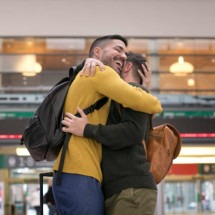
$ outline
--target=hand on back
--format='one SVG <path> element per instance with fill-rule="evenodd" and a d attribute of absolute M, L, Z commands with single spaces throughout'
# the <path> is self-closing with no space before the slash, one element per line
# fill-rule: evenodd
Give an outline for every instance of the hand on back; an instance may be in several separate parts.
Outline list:
<path fill-rule="evenodd" d="M 144 76 L 140 70 L 138 70 L 138 72 L 142 80 L 142 86 L 149 90 L 151 82 L 151 75 L 152 73 L 151 68 L 147 62 L 145 62 L 145 63 L 147 67 L 144 66 L 144 64 L 141 65 L 144 71 L 145 75 Z"/>
<path fill-rule="evenodd" d="M 99 66 L 101 71 L 104 70 L 104 64 L 100 61 L 94 58 L 87 58 L 85 61 L 85 63 L 83 68 L 80 72 L 80 75 L 90 76 L 94 76 L 95 74 L 96 65 L 97 66 Z"/>
<path fill-rule="evenodd" d="M 70 113 L 65 113 L 64 119 L 62 121 L 63 126 L 62 131 L 67 133 L 71 133 L 78 136 L 83 136 L 84 130 L 85 127 L 88 122 L 87 116 L 86 115 L 83 111 L 83 110 L 78 107 L 78 111 L 81 117 L 78 117 Z"/>

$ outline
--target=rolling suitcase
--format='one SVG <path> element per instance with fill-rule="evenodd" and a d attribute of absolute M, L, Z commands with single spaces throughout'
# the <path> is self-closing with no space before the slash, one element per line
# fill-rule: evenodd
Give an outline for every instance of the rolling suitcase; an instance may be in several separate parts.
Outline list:
<path fill-rule="evenodd" d="M 53 177 L 53 172 L 47 172 L 45 173 L 40 173 L 39 176 L 40 190 L 40 215 L 43 215 L 43 201 L 44 203 L 43 197 L 44 193 L 43 195 L 43 181 L 44 177 Z"/>

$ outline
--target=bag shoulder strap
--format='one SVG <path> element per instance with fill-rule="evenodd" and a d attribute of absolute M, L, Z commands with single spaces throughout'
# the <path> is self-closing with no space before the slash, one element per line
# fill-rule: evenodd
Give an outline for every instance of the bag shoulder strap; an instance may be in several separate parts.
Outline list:
<path fill-rule="evenodd" d="M 153 115 L 150 115 L 149 118 L 147 125 L 147 130 L 148 128 L 146 135 L 143 139 L 142 141 L 142 145 L 143 145 L 146 157 L 148 160 L 148 156 L 147 143 L 148 140 L 150 135 L 150 131 L 154 130 L 153 129 L 152 119 Z"/>
<path fill-rule="evenodd" d="M 66 135 L 63 146 L 62 152 L 58 169 L 57 174 L 57 185 L 60 185 L 61 183 L 61 178 L 63 167 L 64 162 L 67 148 L 68 148 L 68 145 L 70 138 L 72 134 L 70 133 L 66 133 Z M 108 98 L 107 97 L 103 97 L 92 105 L 87 108 L 86 108 L 83 110 L 86 115 L 93 112 L 94 110 L 98 110 L 104 105 L 105 105 L 108 100 Z M 76 116 L 80 117 L 80 114 L 78 113 L 74 116 Z"/>

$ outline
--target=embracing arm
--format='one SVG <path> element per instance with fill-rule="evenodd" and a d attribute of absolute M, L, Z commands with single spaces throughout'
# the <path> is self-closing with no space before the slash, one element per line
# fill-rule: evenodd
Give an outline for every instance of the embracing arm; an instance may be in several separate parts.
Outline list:
<path fill-rule="evenodd" d="M 108 120 L 109 124 L 104 126 L 105 125 L 98 125 L 86 124 L 83 134 L 85 138 L 86 137 L 94 139 L 106 146 L 110 148 L 115 150 L 131 146 L 139 143 L 143 140 L 146 135 L 147 130 L 149 126 L 149 120 L 151 116 L 145 113 L 134 111 L 128 108 L 124 108 L 116 102 L 112 101 L 109 115 Z M 129 83 L 134 86 L 138 86 L 140 85 L 133 83 Z"/>
<path fill-rule="evenodd" d="M 104 64 L 98 60 L 93 58 L 88 58 L 85 62 L 84 67 L 80 73 L 81 75 L 88 76 L 90 75 L 93 76 L 97 73 L 99 74 L 101 79 L 99 85 L 97 82 L 96 86 L 99 86 L 99 90 L 101 90 L 100 92 L 105 94 L 105 96 L 106 96 L 120 103 L 125 107 L 131 108 L 131 109 L 151 114 L 156 113 L 160 113 L 162 110 L 161 104 L 157 98 L 144 92 L 137 92 L 141 89 L 134 89 L 136 90 L 131 93 L 131 89 L 127 89 L 126 87 L 119 90 L 118 82 L 119 78 L 121 83 L 122 83 L 122 81 L 118 74 L 111 68 L 107 66 L 104 66 Z M 141 71 L 138 71 L 139 74 L 142 80 L 142 86 L 147 88 L 148 89 L 149 89 L 151 81 L 151 70 L 150 66 L 146 61 L 145 65 L 143 64 L 142 63 L 142 68 L 144 71 L 144 76 Z M 116 91 L 114 97 L 111 96 L 111 89 L 113 92 L 116 88 L 117 90 L 117 94 Z M 138 102 L 143 102 L 144 106 L 145 107 L 140 108 Z M 118 101 L 117 95 L 119 94 L 122 93 L 121 98 L 120 97 Z M 125 100 L 119 100 L 124 96 L 128 103 L 127 104 Z M 99 73 L 98 72 L 100 67 L 100 71 L 104 71 L 104 73 L 103 74 Z M 108 89 L 110 95 L 106 94 L 109 93 L 102 90 Z M 113 78 L 110 74 L 111 69 L 111 73 L 115 73 Z M 126 85 L 125 83 L 121 85 Z M 122 94 L 125 93 L 125 95 Z M 132 102 L 133 104 L 130 103 Z"/>
<path fill-rule="evenodd" d="M 133 111 L 130 109 L 124 108 L 122 109 L 121 118 L 122 116 L 120 123 L 116 124 L 106 125 L 98 125 L 86 124 L 83 134 L 84 136 L 85 137 L 94 139 L 107 147 L 108 147 L 114 150 L 122 149 L 123 148 L 138 144 L 143 140 L 147 131 L 147 127 L 149 116 L 149 115 L 144 113 Z"/>
<path fill-rule="evenodd" d="M 148 114 L 160 113 L 162 110 L 161 104 L 157 98 L 151 95 L 140 88 L 138 87 L 134 87 L 123 81 L 119 76 L 114 70 L 107 66 L 105 66 L 105 70 L 103 72 L 99 71 L 99 67 L 96 67 L 96 73 L 95 77 L 92 77 L 96 91 L 105 96 L 121 104 L 126 108 L 130 108 L 137 111 L 149 113 Z"/>
<path fill-rule="evenodd" d="M 149 115 L 144 113 L 132 111 L 131 109 L 127 109 L 123 108 L 122 110 L 120 123 L 108 125 L 100 125 L 102 124 L 97 125 L 89 124 L 86 116 L 82 110 L 78 107 L 78 111 L 82 117 L 77 117 L 72 114 L 68 113 L 65 114 L 65 117 L 62 123 L 64 125 L 63 130 L 65 132 L 71 133 L 78 136 L 85 136 L 83 137 L 94 139 L 100 143 L 110 148 L 115 150 L 127 147 L 136 144 L 140 143 L 144 137 L 147 131 L 147 127 Z"/>

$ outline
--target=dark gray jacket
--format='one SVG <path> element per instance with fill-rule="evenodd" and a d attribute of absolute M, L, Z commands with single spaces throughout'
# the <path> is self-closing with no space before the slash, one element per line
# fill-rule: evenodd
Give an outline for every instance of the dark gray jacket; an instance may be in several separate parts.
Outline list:
<path fill-rule="evenodd" d="M 102 143 L 102 160 L 103 184 L 102 182 L 105 199 L 127 188 L 147 188 L 156 190 L 157 188 L 152 175 L 149 171 L 149 164 L 146 158 L 144 148 L 142 144 L 142 139 L 147 137 L 147 133 L 149 129 L 149 125 L 150 115 L 145 113 L 138 112 L 124 107 L 113 101 L 111 103 L 110 110 L 106 126 L 100 125 L 95 125 L 87 124 L 84 131 L 84 136 L 90 138 L 96 139 L 100 143 Z"/>

